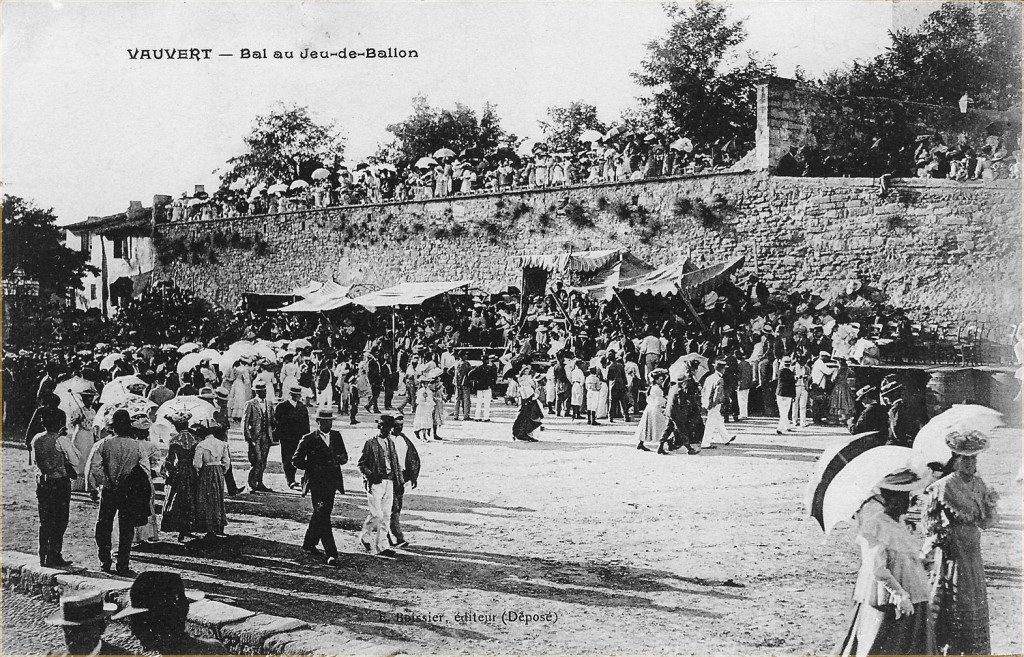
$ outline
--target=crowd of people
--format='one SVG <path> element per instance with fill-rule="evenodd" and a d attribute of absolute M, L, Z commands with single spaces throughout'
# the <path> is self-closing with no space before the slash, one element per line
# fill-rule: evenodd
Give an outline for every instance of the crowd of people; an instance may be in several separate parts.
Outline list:
<path fill-rule="evenodd" d="M 614 128 L 607 133 L 568 151 L 556 151 L 544 143 L 527 142 L 516 149 L 512 144 L 502 144 L 490 150 L 471 148 L 456 154 L 422 158 L 416 162 L 392 163 L 372 160 L 351 166 L 341 163 L 317 169 L 307 177 L 289 181 L 278 181 L 278 186 L 259 184 L 248 190 L 222 189 L 211 195 L 202 192 L 189 197 L 185 192 L 171 203 L 170 221 L 208 220 L 224 217 L 279 213 L 300 210 L 357 204 L 420 200 L 478 193 L 648 179 L 699 173 L 731 166 L 749 145 L 738 145 L 733 141 L 698 149 L 677 130 L 646 134 Z"/>

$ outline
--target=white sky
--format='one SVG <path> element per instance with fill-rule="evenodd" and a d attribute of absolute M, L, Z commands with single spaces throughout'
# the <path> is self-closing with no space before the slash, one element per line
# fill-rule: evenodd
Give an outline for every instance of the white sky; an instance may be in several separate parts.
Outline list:
<path fill-rule="evenodd" d="M 281 101 L 308 105 L 316 119 L 337 121 L 349 138 L 347 159 L 358 160 L 389 139 L 385 126 L 409 115 L 411 96 L 422 91 L 436 107 L 461 101 L 479 110 L 487 100 L 496 103 L 505 128 L 521 136 L 536 136 L 547 107 L 581 99 L 596 105 L 606 121 L 614 120 L 641 92 L 630 77 L 645 54 L 644 43 L 664 34 L 667 22 L 657 2 L 503 3 L 383 2 L 380 3 L 250 3 L 234 2 L 58 3 L 2 3 L 2 170 L 4 192 L 32 199 L 44 207 L 54 207 L 62 223 L 123 211 L 132 199 L 149 205 L 155 193 L 178 195 L 197 183 L 216 188 L 214 170 L 239 151 L 254 117 Z M 887 46 L 893 5 L 883 0 L 733 3 L 734 15 L 748 17 L 749 49 L 775 54 L 780 75 L 790 76 L 797 64 L 813 75 L 880 52 Z M 332 50 L 394 47 L 419 50 L 418 60 L 298 60 L 298 51 L 307 46 Z M 215 49 L 210 61 L 131 61 L 126 49 L 195 47 Z M 241 47 L 297 51 L 295 60 L 240 60 L 237 55 Z M 216 52 L 235 52 L 235 58 L 216 57 Z"/>

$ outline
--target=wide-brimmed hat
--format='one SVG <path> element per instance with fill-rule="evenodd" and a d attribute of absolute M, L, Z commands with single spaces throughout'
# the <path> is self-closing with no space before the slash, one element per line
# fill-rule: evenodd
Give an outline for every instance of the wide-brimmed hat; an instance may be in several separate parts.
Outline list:
<path fill-rule="evenodd" d="M 297 384 L 293 384 L 288 387 L 287 392 L 290 395 L 300 395 L 304 392 L 301 386 Z"/>
<path fill-rule="evenodd" d="M 988 449 L 989 445 L 989 438 L 984 434 L 975 430 L 969 430 L 962 432 L 951 432 L 946 435 L 945 440 L 947 445 L 953 453 L 965 456 L 974 456 Z"/>
<path fill-rule="evenodd" d="M 258 380 L 252 384 L 253 391 L 266 390 L 267 386 L 265 382 L 261 380 Z"/>
<path fill-rule="evenodd" d="M 823 350 L 819 352 L 819 357 L 823 359 L 826 359 L 831 358 L 831 352 Z"/>
<path fill-rule="evenodd" d="M 316 419 L 318 421 L 333 421 L 334 417 L 333 410 L 329 407 L 320 407 L 317 412 Z"/>
<path fill-rule="evenodd" d="M 205 386 L 199 390 L 198 395 L 199 398 L 207 401 L 216 399 L 216 396 L 212 388 L 208 386 Z"/>
<path fill-rule="evenodd" d="M 902 389 L 902 385 L 897 381 L 893 375 L 887 375 L 883 380 L 880 387 L 880 391 L 883 396 L 888 395 L 892 393 L 900 391 Z"/>
<path fill-rule="evenodd" d="M 171 410 L 165 413 L 165 418 L 170 422 L 174 424 L 182 424 L 186 423 L 191 419 L 192 415 L 190 412 L 179 409 Z"/>
<path fill-rule="evenodd" d="M 103 593 L 98 590 L 85 590 L 63 595 L 60 599 L 60 609 L 45 619 L 46 624 L 67 627 L 87 625 L 105 619 L 117 610 L 117 605 L 103 602 Z"/>
<path fill-rule="evenodd" d="M 227 388 L 219 387 L 215 392 L 215 396 L 217 400 L 222 401 L 227 401 L 229 396 L 229 392 Z"/>
<path fill-rule="evenodd" d="M 180 575 L 176 573 L 165 571 L 144 571 L 137 576 L 129 591 L 129 605 L 119 612 L 113 615 L 112 619 L 119 619 L 173 606 L 177 603 L 191 604 L 205 598 L 204 594 L 200 592 L 186 591 Z"/>
<path fill-rule="evenodd" d="M 904 492 L 911 492 L 919 490 L 925 487 L 930 482 L 919 472 L 910 468 L 903 468 L 886 476 L 878 485 L 879 489 Z"/>
<path fill-rule="evenodd" d="M 669 371 L 664 368 L 655 368 L 648 373 L 648 378 L 652 380 L 657 377 L 665 376 L 669 376 Z M 685 370 L 681 371 L 684 375 L 686 374 Z"/>
<path fill-rule="evenodd" d="M 873 394 L 877 393 L 877 388 L 869 384 L 864 386 L 858 390 L 855 394 L 856 399 L 859 400 L 864 397 Z"/>

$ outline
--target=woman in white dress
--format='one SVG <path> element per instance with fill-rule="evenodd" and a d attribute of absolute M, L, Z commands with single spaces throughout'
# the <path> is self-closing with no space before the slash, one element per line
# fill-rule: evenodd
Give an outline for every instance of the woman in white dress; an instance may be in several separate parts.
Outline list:
<path fill-rule="evenodd" d="M 596 419 L 607 419 L 609 416 L 609 395 L 610 391 L 608 377 L 609 364 L 606 355 L 602 354 L 600 360 L 598 371 L 601 379 L 601 387 L 597 407 L 593 409 L 596 414 Z"/>
<path fill-rule="evenodd" d="M 424 378 L 420 378 L 416 395 L 416 406 L 413 427 L 416 436 L 424 440 L 430 440 L 433 429 L 434 405 L 433 395 L 430 389 L 430 381 Z"/>
<path fill-rule="evenodd" d="M 96 413 L 91 407 L 95 394 L 93 390 L 88 390 L 73 398 L 72 408 L 67 418 L 67 430 L 74 446 L 80 456 L 79 461 L 76 465 L 77 472 L 81 475 L 71 482 L 72 491 L 84 492 L 86 488 L 86 477 L 81 473 L 87 473 L 86 464 L 96 439 L 93 424 Z"/>
<path fill-rule="evenodd" d="M 225 379 L 225 384 L 230 383 L 228 401 L 228 409 L 230 417 L 234 420 L 241 420 L 245 405 L 253 395 L 251 387 L 252 381 L 251 369 L 242 361 L 236 361 Z"/>
<path fill-rule="evenodd" d="M 134 534 L 134 543 L 149 542 L 155 542 L 159 540 L 159 529 L 157 515 L 155 507 L 155 489 L 153 485 L 153 478 L 159 474 L 163 459 L 159 447 L 149 440 L 149 430 L 152 425 L 150 418 L 144 414 L 132 418 L 133 435 L 139 444 L 141 454 L 140 461 L 140 466 L 145 470 L 150 482 L 149 515 L 148 522 L 144 525 L 136 527 Z"/>
<path fill-rule="evenodd" d="M 277 382 L 276 377 L 269 363 L 264 361 L 260 365 L 260 370 L 254 379 L 252 383 L 263 382 L 266 386 L 266 398 L 271 408 L 275 407 L 280 397 L 277 393 Z"/>
<path fill-rule="evenodd" d="M 660 442 L 667 423 L 667 418 L 664 411 L 666 403 L 666 398 L 664 386 L 668 376 L 667 370 L 660 368 L 650 371 L 649 376 L 650 386 L 647 392 L 647 403 L 636 431 L 637 449 L 641 451 L 651 451 L 645 446 L 645 442 Z"/>

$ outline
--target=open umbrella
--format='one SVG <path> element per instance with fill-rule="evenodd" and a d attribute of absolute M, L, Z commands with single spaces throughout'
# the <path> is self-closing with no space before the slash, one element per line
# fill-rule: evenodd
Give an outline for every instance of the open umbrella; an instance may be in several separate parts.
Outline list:
<path fill-rule="evenodd" d="M 600 132 L 596 130 L 591 129 L 589 130 L 585 130 L 580 136 L 580 141 L 584 143 L 590 143 L 604 140 L 604 135 Z"/>
<path fill-rule="evenodd" d="M 450 149 L 446 148 L 441 148 L 434 152 L 433 157 L 439 159 L 451 158 L 455 156 L 455 152 Z"/>
<path fill-rule="evenodd" d="M 309 183 L 306 181 L 301 179 L 297 179 L 291 183 L 288 189 L 293 190 L 302 189 L 308 187 Z"/>
<path fill-rule="evenodd" d="M 204 362 L 200 353 L 190 353 L 181 358 L 178 363 L 176 370 L 179 375 L 190 371 Z"/>
<path fill-rule="evenodd" d="M 689 138 L 681 137 L 670 144 L 670 149 L 687 152 L 693 152 L 693 143 Z"/>
<path fill-rule="evenodd" d="M 821 525 L 826 535 L 838 524 L 851 518 L 880 482 L 887 476 L 909 466 L 914 451 L 906 447 L 885 445 L 872 448 L 851 459 L 842 470 L 838 472 L 826 487 L 823 496 Z"/>
<path fill-rule="evenodd" d="M 204 362 L 217 359 L 221 356 L 221 352 L 211 348 L 207 348 L 199 352 L 198 353 L 202 360 Z"/>
<path fill-rule="evenodd" d="M 330 171 L 324 168 L 318 168 L 312 172 L 311 177 L 315 180 L 322 180 L 328 178 L 330 175 Z"/>
<path fill-rule="evenodd" d="M 307 339 L 303 338 L 299 338 L 291 341 L 288 344 L 288 350 L 292 351 L 296 351 L 300 349 L 311 348 L 312 344 Z"/>
<path fill-rule="evenodd" d="M 605 134 L 604 139 L 609 140 L 614 138 L 625 134 L 626 130 L 621 127 L 617 126 L 612 128 Z"/>
<path fill-rule="evenodd" d="M 288 186 L 282 183 L 277 184 L 273 185 L 268 188 L 267 192 L 271 194 L 278 193 L 283 193 L 288 191 Z"/>
<path fill-rule="evenodd" d="M 177 347 L 177 352 L 182 354 L 186 354 L 198 351 L 202 349 L 202 346 L 197 343 L 193 342 L 187 342 Z"/>
<path fill-rule="evenodd" d="M 128 395 L 136 394 L 133 389 L 144 389 L 148 385 L 136 375 L 129 375 L 116 378 L 105 385 L 100 396 L 100 402 L 104 404 Z"/>
<path fill-rule="evenodd" d="M 698 362 L 698 368 L 693 378 L 698 381 L 709 371 L 707 358 L 696 353 L 692 353 L 680 357 L 670 366 L 669 371 L 670 376 L 673 381 L 685 373 L 689 362 L 694 361 Z"/>
<path fill-rule="evenodd" d="M 99 370 L 111 370 L 117 362 L 122 360 L 126 357 L 122 353 L 114 352 L 104 357 L 100 363 Z"/>
<path fill-rule="evenodd" d="M 528 138 L 519 145 L 514 151 L 519 155 L 525 157 L 531 156 L 533 152 L 534 147 L 539 143 L 537 139 Z"/>
<path fill-rule="evenodd" d="M 235 362 L 247 357 L 240 354 L 230 349 L 229 349 L 220 356 L 216 361 L 221 373 L 225 373 L 233 366 Z"/>
<path fill-rule="evenodd" d="M 60 399 L 59 407 L 64 411 L 66 415 L 70 418 L 73 411 L 82 407 L 81 398 L 81 394 L 88 391 L 95 393 L 95 387 L 93 383 L 79 376 L 75 376 L 60 383 L 55 387 L 54 392 Z"/>
<path fill-rule="evenodd" d="M 112 401 L 103 404 L 98 410 L 94 422 L 94 426 L 98 426 L 104 428 L 109 428 L 114 412 L 121 409 L 127 410 L 132 417 L 142 414 L 148 414 L 156 408 L 155 403 L 141 396 L 129 394 Z"/>
<path fill-rule="evenodd" d="M 415 168 L 428 168 L 437 164 L 437 162 L 434 158 L 428 157 L 421 157 L 415 164 Z"/>
<path fill-rule="evenodd" d="M 824 529 L 823 506 L 825 492 L 837 474 L 856 457 L 872 448 L 880 446 L 885 441 L 885 436 L 880 436 L 878 432 L 866 432 L 853 436 L 851 440 L 832 449 L 826 450 L 818 459 L 814 473 L 810 479 L 805 492 L 804 504 L 808 514 L 816 520 Z"/>
<path fill-rule="evenodd" d="M 257 344 L 254 345 L 257 352 L 257 356 L 272 361 L 277 361 L 278 357 L 277 352 L 271 344 Z"/>
<path fill-rule="evenodd" d="M 239 191 L 244 189 L 247 185 L 245 180 L 240 178 L 235 180 L 229 185 L 228 189 L 232 191 Z"/>
<path fill-rule="evenodd" d="M 213 419 L 215 410 L 214 406 L 197 396 L 189 395 L 172 398 L 160 406 L 156 412 L 156 420 L 158 421 L 166 417 L 169 413 L 176 412 L 185 412 L 192 416 L 190 421 L 209 419 Z"/>
<path fill-rule="evenodd" d="M 377 165 L 377 168 L 381 170 L 386 170 L 397 174 L 397 168 L 393 164 L 387 163 L 382 163 Z"/>
<path fill-rule="evenodd" d="M 923 463 L 938 462 L 945 464 L 950 460 L 952 454 L 945 442 L 946 435 L 955 431 L 975 430 L 985 433 L 1003 425 L 1003 417 L 1001 413 L 985 406 L 968 404 L 955 405 L 931 419 L 925 426 L 920 429 L 913 443 L 913 449 Z"/>
<path fill-rule="evenodd" d="M 228 351 L 229 351 L 243 358 L 250 358 L 259 356 L 259 352 L 254 343 L 242 340 L 231 344 Z"/>
<path fill-rule="evenodd" d="M 192 207 L 200 205 L 204 203 L 205 199 L 193 198 L 188 201 L 187 205 L 188 207 Z"/>

